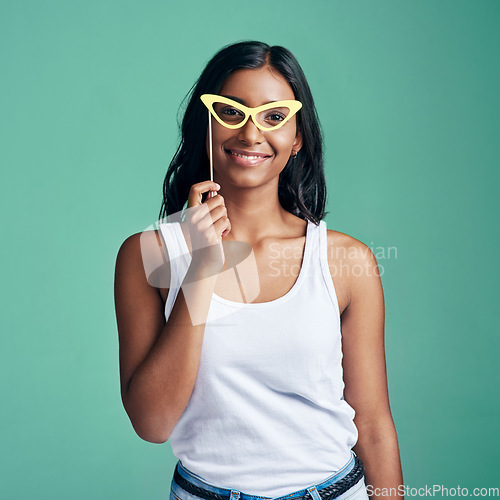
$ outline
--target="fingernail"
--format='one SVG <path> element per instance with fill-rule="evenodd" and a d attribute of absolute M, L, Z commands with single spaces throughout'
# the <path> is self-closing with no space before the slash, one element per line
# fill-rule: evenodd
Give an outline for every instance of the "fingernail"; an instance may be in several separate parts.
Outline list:
<path fill-rule="evenodd" d="M 217 189 L 221 189 L 221 186 L 217 183 L 216 182 Z"/>

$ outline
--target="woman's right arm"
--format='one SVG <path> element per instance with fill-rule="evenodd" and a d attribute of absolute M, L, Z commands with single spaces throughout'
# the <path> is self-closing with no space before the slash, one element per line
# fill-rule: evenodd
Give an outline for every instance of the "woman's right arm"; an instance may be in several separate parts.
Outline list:
<path fill-rule="evenodd" d="M 184 280 L 185 285 L 180 288 L 167 323 L 164 314 L 164 304 L 157 288 L 149 284 L 146 277 L 139 233 L 127 238 L 120 248 L 117 257 L 115 275 L 115 302 L 120 349 L 120 377 L 122 402 L 136 432 L 143 440 L 155 443 L 166 442 L 187 405 L 195 384 L 200 360 L 205 325 L 218 272 L 222 266 L 222 259 L 216 235 L 225 234 L 231 229 L 222 197 L 216 196 L 206 200 L 200 210 L 202 193 L 216 189 L 212 181 L 195 184 L 191 189 L 188 205 L 190 234 L 193 247 L 192 261 Z"/>

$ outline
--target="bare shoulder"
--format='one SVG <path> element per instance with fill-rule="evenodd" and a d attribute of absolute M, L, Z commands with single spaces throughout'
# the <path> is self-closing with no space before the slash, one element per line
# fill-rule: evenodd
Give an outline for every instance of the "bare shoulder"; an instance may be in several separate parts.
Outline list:
<path fill-rule="evenodd" d="M 120 246 L 116 259 L 116 264 L 115 273 L 117 277 L 135 270 L 139 269 L 142 264 L 140 241 L 141 233 L 136 233 L 126 238 Z"/>
<path fill-rule="evenodd" d="M 170 279 L 170 268 L 167 249 L 159 231 L 157 230 L 151 230 L 133 234 L 127 238 L 121 245 L 117 255 L 116 264 L 116 272 L 117 276 L 124 274 L 132 275 L 141 280 L 146 282 L 152 287 L 159 289 L 169 287 Z"/>
<path fill-rule="evenodd" d="M 327 229 L 327 237 L 328 253 L 333 256 L 342 257 L 346 260 L 356 264 L 365 263 L 371 264 L 376 263 L 376 260 L 374 254 L 368 246 L 359 240 L 347 234 L 334 230 Z"/>
<path fill-rule="evenodd" d="M 364 290 L 380 286 L 380 274 L 376 258 L 371 249 L 361 241 L 347 234 L 334 230 L 327 230 L 327 242 L 328 262 L 331 275 L 337 289 L 339 297 L 339 307 L 342 303 L 341 312 L 344 312 L 356 297 Z"/>

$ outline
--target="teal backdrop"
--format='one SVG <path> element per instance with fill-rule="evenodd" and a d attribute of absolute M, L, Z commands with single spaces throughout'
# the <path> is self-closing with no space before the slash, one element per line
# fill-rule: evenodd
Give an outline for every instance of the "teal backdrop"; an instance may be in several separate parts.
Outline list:
<path fill-rule="evenodd" d="M 2 241 L 0 456 L 0 499 L 167 499 L 175 461 L 169 444 L 159 445 L 142 441 L 134 432 L 119 398 L 118 341 L 114 308 L 113 285 L 116 254 L 124 239 L 156 222 L 160 207 L 163 178 L 178 141 L 177 114 L 182 100 L 212 55 L 226 44 L 249 38 L 285 46 L 295 54 L 309 79 L 324 131 L 328 188 L 328 227 L 350 234 L 372 248 L 382 268 L 386 303 L 386 351 L 391 405 L 399 439 L 405 485 L 416 488 L 432 485 L 473 488 L 499 486 L 500 442 L 498 288 L 499 87 L 500 2 L 493 0 L 440 0 L 194 1 L 0 1 L 0 138 Z"/>

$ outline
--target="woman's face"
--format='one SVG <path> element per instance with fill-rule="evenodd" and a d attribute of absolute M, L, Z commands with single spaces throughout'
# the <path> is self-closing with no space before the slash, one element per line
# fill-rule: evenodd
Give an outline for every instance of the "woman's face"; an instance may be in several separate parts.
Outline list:
<path fill-rule="evenodd" d="M 277 130 L 263 131 L 256 127 L 251 117 L 240 129 L 228 129 L 212 118 L 213 156 L 214 180 L 220 184 L 223 189 L 229 185 L 240 187 L 255 187 L 272 182 L 277 184 L 279 175 L 292 155 L 299 151 L 302 144 L 301 134 L 297 130 L 296 115 Z M 266 66 L 259 69 L 245 69 L 236 71 L 230 75 L 224 83 L 219 94 L 240 102 L 249 107 L 256 107 L 273 101 L 294 100 L 295 96 L 290 86 L 278 71 Z M 264 155 L 258 158 L 249 158 L 244 156 Z M 207 132 L 207 153 L 209 138 Z"/>

